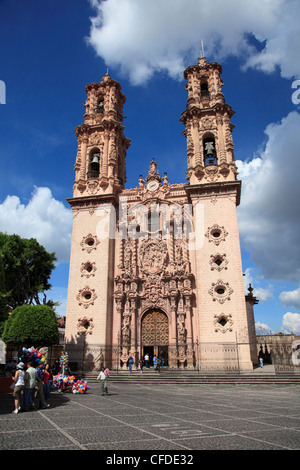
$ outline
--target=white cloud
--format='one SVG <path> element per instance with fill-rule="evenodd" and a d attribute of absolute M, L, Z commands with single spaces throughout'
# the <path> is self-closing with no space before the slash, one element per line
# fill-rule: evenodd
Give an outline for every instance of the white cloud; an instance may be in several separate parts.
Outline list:
<path fill-rule="evenodd" d="M 267 37 L 261 36 L 261 39 L 266 39 L 266 43 L 265 48 L 261 52 L 250 57 L 247 62 L 248 67 L 254 67 L 266 72 L 273 72 L 278 64 L 280 68 L 282 77 L 289 78 L 295 76 L 299 76 L 300 72 L 299 61 L 299 54 L 300 32 L 299 22 L 300 12 L 300 4 L 298 0 L 288 1 L 274 2 L 278 4 L 276 27 Z M 256 36 L 259 40 L 259 35 Z"/>
<path fill-rule="evenodd" d="M 249 283 L 253 289 L 253 295 L 260 301 L 265 301 L 272 300 L 273 298 L 273 294 L 270 288 L 271 287 L 265 288 L 258 286 L 258 285 L 261 281 L 260 277 L 256 275 L 255 274 L 253 269 L 251 268 L 246 268 L 244 275 L 244 285 L 245 293 L 248 294 Z"/>
<path fill-rule="evenodd" d="M 299 235 L 300 231 L 299 203 L 300 197 L 299 175 L 300 171 L 300 113 L 292 112 L 280 122 L 271 124 L 265 130 L 268 140 L 261 157 L 248 162 L 237 161 L 239 176 L 242 180 L 242 193 L 241 204 L 238 209 L 239 228 L 245 247 L 250 253 L 253 263 L 260 269 L 260 273 L 264 278 L 282 281 L 299 282 L 300 276 L 300 269 L 299 265 L 300 253 Z"/>
<path fill-rule="evenodd" d="M 18 196 L 7 196 L 4 202 L 0 206 L 0 231 L 9 234 L 17 234 L 24 238 L 36 238 L 39 243 L 45 247 L 48 252 L 55 252 L 59 262 L 69 262 L 72 225 L 72 212 L 64 206 L 62 202 L 56 200 L 53 196 L 49 188 L 43 187 L 35 187 L 34 191 L 30 200 L 27 205 L 22 204 Z"/>
<path fill-rule="evenodd" d="M 287 312 L 283 317 L 281 332 L 285 334 L 288 334 L 293 332 L 294 334 L 299 335 L 300 333 L 300 314 L 296 313 Z"/>
<path fill-rule="evenodd" d="M 157 71 L 165 71 L 173 78 L 182 78 L 182 72 L 191 59 L 199 56 L 201 48 L 201 37 L 204 41 L 205 55 L 221 62 L 229 55 L 234 55 L 243 59 L 245 66 L 254 67 L 266 71 L 273 71 L 278 64 L 284 77 L 298 76 L 300 70 L 299 45 L 299 25 L 300 3 L 296 0 L 229 0 L 225 2 L 221 0 L 166 0 L 162 2 L 145 0 L 90 0 L 91 5 L 95 8 L 95 17 L 91 19 L 91 28 L 88 41 L 94 48 L 99 56 L 103 58 L 108 66 L 117 67 L 135 84 L 140 84 L 146 81 Z M 263 49 L 258 53 L 249 39 L 252 34 L 261 44 Z"/>
<path fill-rule="evenodd" d="M 256 335 L 263 335 L 274 334 L 274 331 L 266 324 L 259 321 L 255 323 Z"/>
<path fill-rule="evenodd" d="M 256 332 L 257 335 L 263 335 L 270 334 L 274 334 L 274 332 L 269 325 L 266 324 L 259 321 L 258 320 L 255 324 Z"/>
<path fill-rule="evenodd" d="M 281 292 L 280 297 L 279 295 L 282 305 L 286 307 L 291 307 L 294 309 L 300 309 L 300 286 L 299 288 L 292 291 L 285 291 Z"/>

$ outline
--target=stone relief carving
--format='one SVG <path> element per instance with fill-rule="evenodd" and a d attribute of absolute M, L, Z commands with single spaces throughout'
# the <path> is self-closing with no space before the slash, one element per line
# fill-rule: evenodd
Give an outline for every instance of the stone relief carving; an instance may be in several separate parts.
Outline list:
<path fill-rule="evenodd" d="M 88 179 L 86 185 L 87 183 L 87 192 L 92 195 L 96 193 L 99 189 L 99 181 L 95 179 Z"/>
<path fill-rule="evenodd" d="M 220 226 L 217 224 L 212 225 L 214 226 L 209 227 L 205 235 L 208 238 L 209 242 L 213 242 L 214 244 L 219 245 L 223 240 L 224 242 L 228 234 L 225 229 L 224 226 Z"/>
<path fill-rule="evenodd" d="M 216 332 L 226 333 L 228 331 L 232 331 L 233 322 L 231 314 L 226 314 L 222 313 L 219 315 L 214 315 L 214 327 Z"/>
<path fill-rule="evenodd" d="M 161 273 L 165 271 L 168 259 L 168 254 L 167 247 L 166 243 L 161 240 L 151 239 L 147 240 L 143 240 L 139 252 L 139 266 L 142 273 L 146 274 L 150 274 Z"/>
<path fill-rule="evenodd" d="M 81 270 L 81 274 L 82 278 L 83 276 L 88 278 L 91 276 L 95 276 L 95 273 L 97 269 L 96 267 L 96 263 L 94 262 L 86 261 L 81 264 L 80 272 Z"/>
<path fill-rule="evenodd" d="M 84 317 L 78 319 L 77 330 L 77 334 L 85 336 L 89 334 L 92 334 L 92 329 L 94 328 L 93 319 L 94 318 L 90 318 Z"/>
<path fill-rule="evenodd" d="M 76 297 L 80 305 L 87 309 L 90 305 L 93 305 L 95 300 L 97 297 L 96 292 L 95 294 L 95 289 L 91 289 L 89 286 L 85 286 L 84 288 L 79 290 L 79 292 Z"/>
<path fill-rule="evenodd" d="M 209 166 L 205 167 L 204 172 L 204 178 L 211 182 L 215 182 L 218 178 L 219 174 L 218 169 L 219 168 L 214 165 Z"/>
<path fill-rule="evenodd" d="M 224 254 L 216 253 L 215 255 L 211 255 L 210 258 L 211 258 L 209 263 L 211 267 L 211 270 L 216 270 L 220 272 L 221 271 L 224 269 L 227 270 L 228 261 L 226 258 L 226 254 Z"/>
<path fill-rule="evenodd" d="M 227 300 L 230 300 L 230 296 L 233 292 L 233 289 L 230 287 L 228 282 L 224 282 L 223 280 L 219 280 L 215 283 L 212 283 L 212 287 L 211 287 L 208 292 L 212 296 L 214 301 L 217 301 L 222 304 Z"/>
<path fill-rule="evenodd" d="M 92 250 L 96 249 L 95 250 L 97 249 L 97 245 L 100 243 L 96 235 L 92 235 L 90 232 L 87 236 L 83 237 L 82 241 L 80 243 L 81 246 L 83 251 L 87 251 L 89 254 Z"/>

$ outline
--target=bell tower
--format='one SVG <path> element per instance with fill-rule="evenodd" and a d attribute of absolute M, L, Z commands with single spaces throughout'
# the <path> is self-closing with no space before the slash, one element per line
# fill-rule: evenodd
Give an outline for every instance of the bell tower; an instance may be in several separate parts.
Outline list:
<path fill-rule="evenodd" d="M 87 98 L 85 104 L 84 122 L 75 129 L 78 145 L 75 166 L 75 178 L 73 186 L 73 197 L 67 200 L 73 211 L 73 224 L 70 260 L 65 339 L 70 361 L 85 367 L 89 367 L 86 357 L 93 358 L 95 367 L 99 367 L 100 359 L 109 364 L 108 356 L 111 355 L 113 309 L 113 299 L 112 295 L 115 252 L 115 230 L 106 232 L 118 208 L 118 199 L 124 188 L 126 177 L 125 157 L 131 141 L 123 135 L 123 106 L 126 100 L 119 83 L 111 78 L 107 72 L 99 83 L 90 83 L 86 87 Z"/>
<path fill-rule="evenodd" d="M 108 73 L 102 77 L 101 83 L 91 83 L 86 86 L 87 99 L 85 105 L 84 123 L 76 128 L 75 133 L 78 140 L 78 149 L 75 167 L 74 197 L 95 194 L 119 193 L 124 187 L 126 179 L 126 170 L 125 163 L 126 151 L 130 144 L 130 140 L 125 138 L 123 132 L 123 106 L 126 100 L 119 83 L 111 79 Z"/>
<path fill-rule="evenodd" d="M 205 57 L 200 57 L 195 65 L 189 66 L 184 72 L 188 95 L 186 108 L 179 119 L 185 126 L 184 134 L 187 140 L 187 172 L 186 177 L 188 184 L 184 187 L 193 210 L 193 225 L 198 237 L 198 249 L 190 252 L 192 271 L 195 275 L 195 293 L 198 324 L 196 328 L 199 344 L 199 360 L 202 369 L 225 368 L 231 363 L 237 362 L 237 369 L 250 371 L 255 360 L 255 331 L 253 320 L 247 312 L 246 307 L 237 215 L 237 207 L 240 203 L 241 181 L 237 179 L 237 169 L 234 158 L 232 132 L 234 127 L 230 121 L 235 112 L 225 102 L 222 90 L 222 66 L 215 62 L 208 63 Z M 232 357 L 227 356 L 229 349 Z"/>
<path fill-rule="evenodd" d="M 184 72 L 184 76 L 187 81 L 186 88 L 188 92 L 187 107 L 181 116 L 180 120 L 185 126 L 184 134 L 187 139 L 187 156 L 188 162 L 187 179 L 191 185 L 200 183 L 231 180 L 235 180 L 237 171 L 234 159 L 232 134 L 233 126 L 230 118 L 235 114 L 231 107 L 225 103 L 222 87 L 223 83 L 221 76 L 222 66 L 216 62 L 208 63 L 205 57 L 200 57 L 196 65 L 189 66 Z"/>

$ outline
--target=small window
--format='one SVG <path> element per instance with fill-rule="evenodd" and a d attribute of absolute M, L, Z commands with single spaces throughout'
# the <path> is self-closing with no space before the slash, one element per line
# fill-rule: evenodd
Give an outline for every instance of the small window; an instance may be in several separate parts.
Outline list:
<path fill-rule="evenodd" d="M 94 276 L 96 269 L 95 263 L 93 262 L 93 263 L 89 261 L 82 263 L 80 270 L 81 272 L 81 276 L 90 277 L 90 276 Z"/>
<path fill-rule="evenodd" d="M 211 255 L 210 264 L 212 270 L 222 271 L 224 268 L 226 271 L 228 262 L 224 253 L 223 255 L 218 253 L 214 255 Z"/>
<path fill-rule="evenodd" d="M 90 247 L 91 247 L 95 244 L 95 240 L 93 238 L 90 238 L 86 239 L 85 243 Z"/>
<path fill-rule="evenodd" d="M 227 321 L 223 316 L 219 321 L 218 323 L 223 327 L 227 324 Z"/>

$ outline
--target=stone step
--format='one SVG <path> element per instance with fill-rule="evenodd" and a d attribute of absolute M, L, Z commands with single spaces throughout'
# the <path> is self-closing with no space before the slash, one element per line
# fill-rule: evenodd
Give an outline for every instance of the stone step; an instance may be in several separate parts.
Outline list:
<path fill-rule="evenodd" d="M 287 372 L 278 374 L 270 372 L 255 371 L 251 372 L 215 372 L 193 371 L 188 371 L 166 370 L 158 372 L 147 370 L 142 373 L 135 371 L 131 374 L 127 371 L 111 371 L 109 381 L 113 383 L 151 384 L 177 384 L 181 383 L 190 384 L 286 384 L 296 384 L 300 385 L 300 374 Z M 82 374 L 77 376 L 82 378 L 89 383 L 96 383 L 99 372 L 93 371 Z"/>

